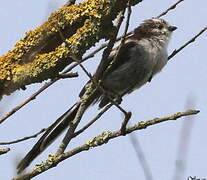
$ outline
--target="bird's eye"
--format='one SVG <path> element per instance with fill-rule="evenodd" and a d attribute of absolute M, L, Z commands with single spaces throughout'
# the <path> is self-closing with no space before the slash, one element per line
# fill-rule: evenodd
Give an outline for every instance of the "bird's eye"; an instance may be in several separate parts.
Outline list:
<path fill-rule="evenodd" d="M 164 26 L 161 24 L 158 26 L 158 29 L 161 29 L 159 30 L 163 29 Z"/>

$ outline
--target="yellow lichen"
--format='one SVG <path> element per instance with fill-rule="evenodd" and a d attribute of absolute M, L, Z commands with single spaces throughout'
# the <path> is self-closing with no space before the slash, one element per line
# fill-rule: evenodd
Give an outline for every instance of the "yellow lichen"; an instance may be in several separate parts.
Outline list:
<path fill-rule="evenodd" d="M 108 143 L 107 142 L 112 132 L 110 131 L 104 131 L 101 135 L 97 136 L 86 142 L 86 146 L 87 145 L 90 147 L 95 147 L 104 143 Z"/>
<path fill-rule="evenodd" d="M 120 1 L 118 0 L 88 0 L 81 3 L 67 7 L 62 7 L 52 14 L 46 22 L 34 30 L 26 32 L 25 38 L 17 42 L 13 50 L 9 51 L 6 55 L 0 57 L 0 94 L 7 94 L 22 86 L 35 82 L 39 82 L 52 77 L 67 65 L 65 58 L 72 56 L 81 57 L 85 52 L 87 50 L 103 37 L 108 37 L 112 28 L 108 26 L 110 24 L 109 19 L 113 20 L 113 19 L 119 10 L 115 11 L 116 7 L 115 4 L 122 3 L 122 4 L 127 2 L 127 0 Z M 54 37 L 60 36 L 59 35 L 60 30 L 66 30 L 71 33 L 70 37 L 67 37 L 65 46 L 56 44 L 58 46 L 49 52 L 44 50 L 44 47 L 48 45 L 47 43 Z M 62 66 L 58 66 L 60 69 L 55 69 L 57 65 L 62 63 L 62 59 L 64 62 Z M 104 24 L 106 24 L 108 29 L 103 30 Z M 69 64 L 72 61 L 68 61 Z"/>

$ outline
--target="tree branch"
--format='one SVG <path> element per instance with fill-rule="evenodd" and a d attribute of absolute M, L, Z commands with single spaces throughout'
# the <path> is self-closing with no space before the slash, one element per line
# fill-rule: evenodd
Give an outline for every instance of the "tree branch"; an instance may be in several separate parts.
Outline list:
<path fill-rule="evenodd" d="M 44 128 L 42 129 L 38 132 L 30 136 L 27 136 L 23 138 L 12 141 L 6 142 L 0 142 L 0 145 L 6 145 L 18 143 L 29 139 L 37 137 L 38 135 L 46 131 L 48 129 Z"/>
<path fill-rule="evenodd" d="M 207 27 L 204 27 L 201 31 L 188 41 L 178 49 L 175 49 L 172 53 L 168 58 L 169 61 L 172 57 L 173 57 L 183 49 L 187 46 L 192 43 L 203 33 L 207 30 Z"/>
<path fill-rule="evenodd" d="M 71 56 L 82 57 L 85 52 L 101 39 L 109 39 L 113 28 L 112 22 L 121 10 L 125 9 L 128 0 L 87 0 L 78 4 L 70 6 L 63 6 L 53 13 L 46 22 L 34 30 L 27 32 L 25 37 L 23 39 L 16 43 L 15 48 L 4 55 L 0 57 L 0 98 L 4 95 L 8 95 L 20 88 L 32 83 L 41 82 L 50 78 L 54 78 L 65 67 L 73 61 L 69 57 Z M 62 45 L 63 41 L 59 34 L 60 29 L 63 33 L 69 46 L 70 47 Z M 131 0 L 130 3 L 135 4 L 141 2 L 141 0 Z"/>
<path fill-rule="evenodd" d="M 113 104 L 109 103 L 111 104 L 109 104 L 102 109 L 94 118 L 85 125 L 79 130 L 73 134 L 73 138 L 77 136 L 83 132 L 87 129 L 101 117 Z"/>
<path fill-rule="evenodd" d="M 180 3 L 185 0 L 178 0 L 176 3 L 171 6 L 166 10 L 162 12 L 162 13 L 157 16 L 157 18 L 159 18 L 165 15 L 171 10 L 175 9 L 179 3 Z"/>
<path fill-rule="evenodd" d="M 42 163 L 37 165 L 36 166 L 35 168 L 27 173 L 18 176 L 12 179 L 13 180 L 26 180 L 36 176 L 56 166 L 61 162 L 81 152 L 90 150 L 92 147 L 96 147 L 109 143 L 107 142 L 118 137 L 123 136 L 123 135 L 120 129 L 116 131 L 106 131 L 88 141 L 84 144 L 58 156 L 56 155 L 49 155 L 48 159 Z M 126 128 L 126 134 L 129 134 L 133 132 L 138 130 L 145 129 L 150 126 L 153 125 L 164 122 L 172 120 L 176 120 L 184 116 L 194 115 L 200 112 L 197 110 L 189 110 L 184 112 L 180 112 L 161 118 L 157 118 L 150 120 L 142 121 L 132 126 Z"/>

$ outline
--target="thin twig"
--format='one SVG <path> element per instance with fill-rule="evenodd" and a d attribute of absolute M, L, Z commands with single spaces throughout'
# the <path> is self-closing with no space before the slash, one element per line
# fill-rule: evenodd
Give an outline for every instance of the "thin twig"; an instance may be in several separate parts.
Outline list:
<path fill-rule="evenodd" d="M 121 37 L 121 41 L 119 49 L 120 47 L 121 49 L 121 47 L 124 43 L 127 36 L 127 32 L 129 27 L 129 23 L 132 11 L 131 8 L 131 6 L 128 6 L 127 13 L 127 17 L 124 31 L 123 35 Z"/>
<path fill-rule="evenodd" d="M 124 10 L 120 12 L 116 20 L 116 26 L 115 24 L 116 29 L 107 45 L 107 46 L 102 55 L 102 58 L 100 63 L 97 68 L 96 72 L 94 76 L 94 79 L 97 83 L 101 78 L 102 76 L 103 78 L 103 74 L 106 69 L 109 65 L 111 61 L 110 62 L 110 58 L 108 58 L 116 41 L 116 40 L 118 33 L 119 30 L 124 18 L 125 8 Z"/>
<path fill-rule="evenodd" d="M 62 79 L 61 75 L 62 74 L 58 75 L 59 76 L 49 82 L 45 83 L 40 89 L 27 98 L 21 103 L 11 110 L 11 111 L 1 118 L 0 119 L 0 124 L 2 123 L 8 118 L 23 107 L 31 101 L 35 99 L 36 99 L 36 97 L 46 89 L 56 82 L 57 81 L 61 79 Z M 62 75 L 67 73 L 73 69 L 76 66 L 72 65 L 69 67 L 64 71 L 63 71 Z"/>
<path fill-rule="evenodd" d="M 132 13 L 131 8 L 131 6 L 128 6 L 127 17 L 125 28 L 122 39 L 121 38 L 121 42 L 118 49 L 116 54 L 114 58 L 114 61 L 116 61 L 118 56 L 118 54 L 125 41 L 126 35 L 128 30 L 130 18 L 131 16 L 131 11 Z M 121 130 L 121 131 L 124 136 L 126 129 L 127 123 L 128 123 L 132 115 L 132 113 L 131 112 L 127 112 L 123 114 L 125 115 L 125 117 L 122 123 Z"/>
<path fill-rule="evenodd" d="M 75 155 L 84 151 L 88 151 L 89 150 L 93 148 L 91 147 L 97 147 L 102 145 L 108 143 L 108 141 L 114 139 L 118 137 L 123 136 L 121 131 L 120 129 L 116 131 L 106 131 L 88 141 L 84 144 L 58 156 L 56 155 L 50 155 L 47 160 L 42 163 L 43 164 L 36 165 L 34 169 L 28 172 L 29 173 L 22 174 L 12 179 L 13 180 L 26 180 L 36 176 L 44 172 L 45 171 L 54 167 L 61 162 Z M 189 110 L 184 112 L 180 112 L 161 118 L 157 118 L 150 120 L 142 121 L 132 126 L 126 128 L 126 134 L 130 134 L 134 131 L 144 129 L 152 125 L 172 120 L 176 120 L 184 116 L 194 115 L 195 114 L 199 113 L 199 111 L 195 110 Z"/>
<path fill-rule="evenodd" d="M 38 132 L 33 135 L 24 137 L 23 138 L 12 141 L 6 142 L 0 142 L 0 145 L 6 145 L 18 143 L 29 139 L 37 137 L 38 135 L 46 131 L 47 129 L 48 128 L 44 128 L 42 129 Z"/>
<path fill-rule="evenodd" d="M 77 136 L 83 132 L 87 129 L 93 124 L 107 111 L 113 104 L 109 104 L 103 108 L 92 120 L 85 125 L 79 130 L 77 131 L 73 134 L 73 138 Z"/>
<path fill-rule="evenodd" d="M 179 3 L 180 3 L 185 0 L 180 0 L 178 1 L 167 9 L 168 10 L 163 11 L 162 13 L 157 16 L 157 18 L 159 18 L 165 15 L 171 10 L 175 9 Z"/>
<path fill-rule="evenodd" d="M 82 117 L 87 107 L 86 102 L 87 104 L 87 100 L 79 103 L 81 104 L 80 105 L 74 119 L 71 123 L 68 130 L 67 131 L 67 132 L 59 146 L 56 152 L 56 155 L 59 155 L 63 153 L 67 147 L 69 143 L 73 137 L 74 132 L 78 125 L 81 120 Z"/>
<path fill-rule="evenodd" d="M 65 74 L 60 74 L 56 77 L 63 79 L 75 77 L 78 77 L 78 73 L 63 73 Z"/>
<path fill-rule="evenodd" d="M 168 58 L 169 61 L 172 57 L 173 57 L 183 49 L 187 46 L 192 43 L 203 33 L 207 30 L 207 27 L 204 27 L 201 31 L 188 41 L 178 49 L 175 49 Z"/>

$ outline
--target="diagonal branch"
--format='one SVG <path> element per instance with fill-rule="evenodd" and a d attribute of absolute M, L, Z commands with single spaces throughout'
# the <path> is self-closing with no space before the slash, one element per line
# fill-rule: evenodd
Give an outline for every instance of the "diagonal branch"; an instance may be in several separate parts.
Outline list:
<path fill-rule="evenodd" d="M 44 128 L 42 129 L 38 132 L 30 136 L 27 136 L 23 138 L 12 141 L 6 142 L 0 142 L 0 145 L 6 145 L 18 143 L 29 139 L 37 137 L 38 135 L 46 131 L 48 129 Z"/>
<path fill-rule="evenodd" d="M 159 18 L 165 15 L 170 11 L 176 8 L 178 4 L 182 2 L 183 1 L 185 0 L 178 0 L 176 3 L 171 6 L 166 10 L 162 12 L 162 13 L 157 16 L 157 18 Z"/>
<path fill-rule="evenodd" d="M 204 27 L 201 31 L 188 41 L 178 49 L 175 49 L 172 53 L 168 58 L 168 60 L 169 60 L 182 50 L 187 46 L 192 43 L 202 34 L 207 30 L 207 27 Z"/>
<path fill-rule="evenodd" d="M 80 130 L 76 131 L 73 135 L 73 138 L 77 136 L 83 132 L 87 129 L 94 123 L 107 111 L 109 110 L 107 109 L 110 109 L 113 104 L 109 104 L 103 108 L 93 119 L 83 126 Z"/>
<path fill-rule="evenodd" d="M 27 104 L 33 100 L 46 89 L 56 82 L 57 81 L 61 79 L 63 79 L 61 75 L 65 75 L 66 74 L 70 71 L 71 71 L 73 67 L 72 65 L 72 68 L 70 67 L 66 69 L 63 73 L 59 75 L 53 80 L 47 83 L 44 84 L 46 85 L 44 85 L 37 91 L 27 98 L 21 103 L 14 108 L 9 112 L 7 114 L 0 118 L 0 124 L 2 123 L 9 117 L 15 113 Z M 77 76 L 75 73 L 73 77 L 77 77 Z"/>
<path fill-rule="evenodd" d="M 102 55 L 102 58 L 100 63 L 97 68 L 96 72 L 94 76 L 94 81 L 97 82 L 101 79 L 102 76 L 103 78 L 103 74 L 105 70 L 106 70 L 109 65 L 111 61 L 110 62 L 110 58 L 108 58 L 116 41 L 116 40 L 119 30 L 124 18 L 125 9 L 119 13 L 117 19 L 116 18 L 117 22 L 116 20 L 115 30 L 112 37 L 110 39 L 105 50 L 104 51 Z"/>
<path fill-rule="evenodd" d="M 80 105 L 74 119 L 71 123 L 68 130 L 67 131 L 67 132 L 59 146 L 57 150 L 56 155 L 59 155 L 63 153 L 67 147 L 69 143 L 73 137 L 74 132 L 78 125 L 81 120 L 82 117 L 87 107 L 87 103 L 86 105 L 88 99 L 90 98 L 91 97 L 87 97 L 89 98 L 84 100 L 80 102 Z"/>
<path fill-rule="evenodd" d="M 123 136 L 123 135 L 120 129 L 116 131 L 106 131 L 88 141 L 84 144 L 58 156 L 56 155 L 50 155 L 47 160 L 42 163 L 43 164 L 36 165 L 36 167 L 32 170 L 27 173 L 18 176 L 12 179 L 13 180 L 26 180 L 36 176 L 56 166 L 61 162 L 81 152 L 90 150 L 91 148 L 100 146 L 104 144 L 107 144 L 109 140 L 115 139 L 118 137 Z M 145 129 L 150 126 L 153 125 L 164 122 L 172 120 L 176 120 L 184 116 L 194 115 L 200 112 L 197 110 L 189 110 L 184 112 L 180 112 L 161 118 L 157 118 L 150 120 L 142 121 L 132 126 L 126 128 L 126 134 L 129 134 L 133 132 L 138 130 Z"/>

